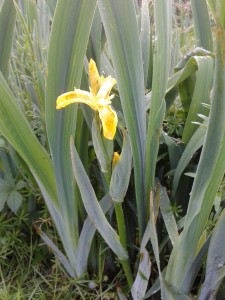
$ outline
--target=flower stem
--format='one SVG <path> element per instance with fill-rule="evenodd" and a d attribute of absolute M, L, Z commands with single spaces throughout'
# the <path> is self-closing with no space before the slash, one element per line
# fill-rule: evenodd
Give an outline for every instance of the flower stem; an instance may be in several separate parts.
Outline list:
<path fill-rule="evenodd" d="M 127 250 L 127 246 L 126 233 L 125 223 L 122 205 L 122 202 L 115 202 L 115 204 L 114 204 L 117 222 L 120 240 L 123 247 Z M 129 262 L 129 260 L 125 260 L 127 261 L 121 261 L 122 266 L 128 283 L 130 289 L 132 286 L 134 281 L 131 269 Z"/>
<path fill-rule="evenodd" d="M 126 234 L 125 221 L 123 212 L 122 203 L 123 201 L 119 202 L 114 202 L 115 211 L 116 215 L 117 223 L 118 227 L 118 231 L 121 243 L 125 250 L 127 250 L 127 243 Z M 128 260 L 124 261 L 120 261 L 121 264 L 123 268 L 128 284 L 129 288 L 131 288 L 133 284 L 134 281 L 132 271 Z M 108 185 L 108 188 L 110 184 L 111 174 L 109 173 L 105 173 L 105 178 Z"/>

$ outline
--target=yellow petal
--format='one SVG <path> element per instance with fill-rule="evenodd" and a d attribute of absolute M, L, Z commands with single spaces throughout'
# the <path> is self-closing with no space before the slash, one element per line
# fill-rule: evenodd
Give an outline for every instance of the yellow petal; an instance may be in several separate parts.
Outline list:
<path fill-rule="evenodd" d="M 102 123 L 104 137 L 110 140 L 111 140 L 114 138 L 118 121 L 117 115 L 115 111 L 108 105 L 109 106 L 105 106 L 98 110 L 99 112 L 99 116 Z"/>
<path fill-rule="evenodd" d="M 112 88 L 116 83 L 116 80 L 110 76 L 109 76 L 103 80 L 102 85 L 99 91 L 98 92 L 97 97 L 99 98 L 106 99 L 108 98 Z"/>
<path fill-rule="evenodd" d="M 89 63 L 89 74 L 90 86 L 90 90 L 93 95 L 97 95 L 98 92 L 100 88 L 101 84 L 101 77 L 100 77 L 97 69 L 96 64 L 92 58 Z"/>
<path fill-rule="evenodd" d="M 65 93 L 61 95 L 57 98 L 56 107 L 58 109 L 59 109 L 63 108 L 71 104 L 76 103 L 83 103 L 89 105 L 92 109 L 96 110 L 97 108 L 95 102 L 91 93 L 79 89 L 75 89 L 75 91 Z"/>

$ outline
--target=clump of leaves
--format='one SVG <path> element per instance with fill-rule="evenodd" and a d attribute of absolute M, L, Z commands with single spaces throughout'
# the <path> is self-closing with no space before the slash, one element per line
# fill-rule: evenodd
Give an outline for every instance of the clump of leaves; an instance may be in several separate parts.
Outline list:
<path fill-rule="evenodd" d="M 25 186 L 26 188 L 26 184 L 23 180 L 19 180 L 17 183 L 15 180 L 11 175 L 7 175 L 3 178 L 0 178 L 0 211 L 2 211 L 6 203 L 12 212 L 17 213 L 17 212 L 21 205 L 23 200 L 23 196 L 20 192 Z"/>
<path fill-rule="evenodd" d="M 177 203 L 171 203 L 170 209 L 170 213 L 171 211 L 177 220 L 178 219 L 181 218 L 183 210 L 182 206 L 181 205 L 177 205 Z"/>
<path fill-rule="evenodd" d="M 183 109 L 180 104 L 175 103 L 169 110 L 164 121 L 163 126 L 168 135 L 171 136 L 178 138 L 178 137 L 182 137 L 184 125 L 185 125 L 186 117 L 186 115 Z"/>

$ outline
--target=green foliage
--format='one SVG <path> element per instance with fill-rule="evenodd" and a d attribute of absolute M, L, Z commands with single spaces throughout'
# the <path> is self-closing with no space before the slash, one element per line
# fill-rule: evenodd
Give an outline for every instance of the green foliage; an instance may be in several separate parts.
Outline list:
<path fill-rule="evenodd" d="M 1 1 L 0 28 L 0 213 L 0 299 L 109 299 L 126 299 L 131 297 L 136 300 L 149 297 L 159 291 L 155 299 L 190 299 L 194 297 L 213 299 L 225 275 L 223 238 L 224 224 L 225 119 L 224 66 L 225 6 L 218 0 L 199 1 L 177 1 L 83 0 Z M 74 105 L 56 111 L 56 100 L 59 95 L 77 88 L 88 90 L 88 61 L 91 57 L 95 60 L 100 74 L 116 78 L 117 84 L 112 92 L 115 96 L 111 104 L 118 117 L 117 131 L 113 141 L 104 139 L 97 111 L 94 116 L 88 106 Z M 120 153 L 119 161 L 113 165 L 113 152 Z M 51 249 L 39 244 L 41 239 Z"/>
<path fill-rule="evenodd" d="M 178 104 L 176 105 L 171 106 L 167 114 L 163 123 L 164 129 L 167 133 L 170 136 L 178 138 L 181 138 L 183 133 L 184 126 L 186 118 L 186 115 L 181 105 Z"/>

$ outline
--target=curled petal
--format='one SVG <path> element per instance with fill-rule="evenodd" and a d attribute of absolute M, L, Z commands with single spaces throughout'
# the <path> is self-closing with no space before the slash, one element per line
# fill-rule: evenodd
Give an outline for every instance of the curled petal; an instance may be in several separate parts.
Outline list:
<path fill-rule="evenodd" d="M 120 156 L 118 152 L 114 152 L 113 158 L 112 161 L 112 169 L 114 169 L 120 158 Z"/>
<path fill-rule="evenodd" d="M 96 63 L 91 59 L 89 63 L 89 72 L 90 88 L 91 93 L 96 96 L 99 90 L 101 85 L 101 81 L 102 81 L 100 76 L 99 75 L 96 65 Z"/>
<path fill-rule="evenodd" d="M 115 111 L 108 105 L 107 105 L 98 110 L 99 112 L 99 116 L 102 123 L 104 137 L 110 140 L 111 140 L 114 138 L 118 121 L 117 115 Z"/>
<path fill-rule="evenodd" d="M 56 107 L 58 109 L 59 109 L 63 108 L 71 104 L 76 103 L 83 103 L 89 105 L 92 109 L 96 110 L 97 108 L 95 102 L 91 93 L 79 89 L 75 89 L 75 91 L 65 93 L 61 95 L 57 98 Z"/>
<path fill-rule="evenodd" d="M 100 98 L 106 99 L 108 98 L 112 88 L 116 83 L 116 80 L 110 76 L 109 76 L 103 80 L 102 85 L 99 91 L 98 92 L 97 97 Z"/>

